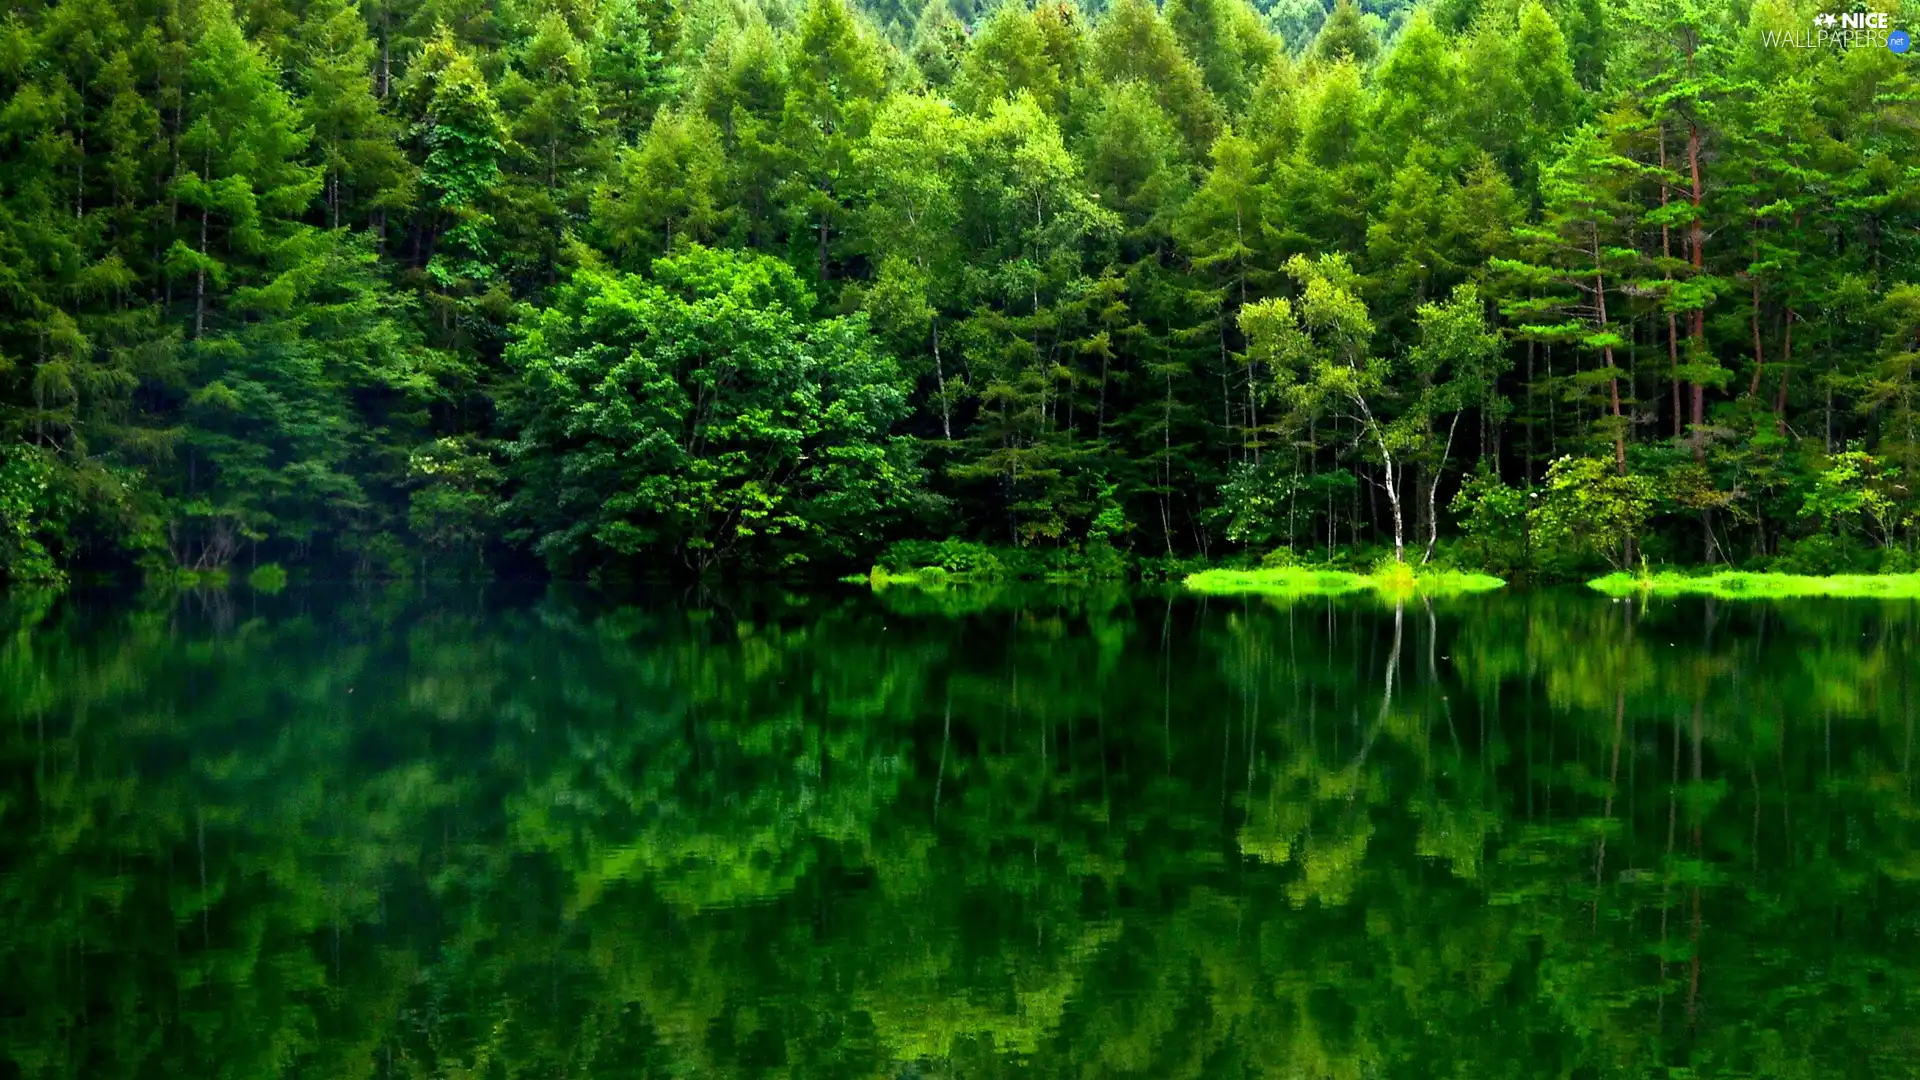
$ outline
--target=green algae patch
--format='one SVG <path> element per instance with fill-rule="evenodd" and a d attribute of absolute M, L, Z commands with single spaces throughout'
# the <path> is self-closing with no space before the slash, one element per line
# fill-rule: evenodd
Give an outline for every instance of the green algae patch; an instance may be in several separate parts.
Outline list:
<path fill-rule="evenodd" d="M 1734 571 L 1698 576 L 1669 572 L 1640 575 L 1617 572 L 1588 582 L 1589 587 L 1611 596 L 1652 595 L 1701 595 L 1724 599 L 1767 599 L 1816 597 L 1843 598 L 1920 599 L 1920 574 L 1850 575 L 1817 576 L 1774 573 L 1751 573 Z"/>
<path fill-rule="evenodd" d="M 1246 570 L 1217 569 L 1198 572 L 1183 579 L 1186 589 L 1210 595 L 1256 594 L 1282 596 L 1328 596 L 1367 592 L 1402 593 L 1410 592 L 1431 595 L 1455 595 L 1490 591 L 1505 586 L 1504 580 L 1490 575 L 1446 570 L 1430 570 L 1422 573 L 1405 564 L 1387 564 L 1371 574 L 1325 568 L 1287 567 Z"/>

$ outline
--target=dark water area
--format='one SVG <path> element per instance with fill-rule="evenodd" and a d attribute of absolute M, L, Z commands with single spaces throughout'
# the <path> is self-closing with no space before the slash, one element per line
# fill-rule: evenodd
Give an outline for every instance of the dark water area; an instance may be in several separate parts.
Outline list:
<path fill-rule="evenodd" d="M 0 1077 L 1303 1077 L 1913 1076 L 1920 1072 L 1920 807 L 1914 782 L 1920 603 L 1616 601 L 1572 590 L 1427 601 L 1212 599 L 1131 590 L 660 594 L 628 601 L 508 590 L 368 593 L 345 588 L 183 597 L 166 603 L 12 595 L 0 610 Z"/>

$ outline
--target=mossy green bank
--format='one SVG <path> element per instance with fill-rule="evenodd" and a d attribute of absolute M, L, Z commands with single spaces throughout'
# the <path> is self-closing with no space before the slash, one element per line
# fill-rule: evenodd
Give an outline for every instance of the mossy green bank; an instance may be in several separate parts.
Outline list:
<path fill-rule="evenodd" d="M 1857 574 L 1825 576 L 1731 571 L 1699 576 L 1670 572 L 1643 574 L 1614 573 L 1589 581 L 1589 587 L 1612 596 L 1647 595 L 1702 595 L 1728 599 L 1757 599 L 1806 597 L 1920 599 L 1920 573 L 1867 575 Z"/>
<path fill-rule="evenodd" d="M 1388 563 L 1367 573 L 1327 568 L 1292 566 L 1243 570 L 1221 569 L 1205 570 L 1187 576 L 1183 583 L 1189 590 L 1209 594 L 1258 594 L 1291 596 L 1338 595 L 1365 591 L 1435 595 L 1467 594 L 1498 589 L 1506 585 L 1502 579 L 1487 574 L 1435 569 L 1420 571 L 1407 564 Z"/>

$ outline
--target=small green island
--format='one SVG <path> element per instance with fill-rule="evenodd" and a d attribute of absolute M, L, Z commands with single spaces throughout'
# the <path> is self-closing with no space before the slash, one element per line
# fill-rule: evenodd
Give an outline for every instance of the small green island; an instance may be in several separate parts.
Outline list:
<path fill-rule="evenodd" d="M 1920 573 L 1810 575 L 1782 573 L 1725 571 L 1698 576 L 1672 572 L 1633 574 L 1617 572 L 1587 582 L 1592 589 L 1614 597 L 1699 595 L 1725 599 L 1844 598 L 1920 599 Z"/>
<path fill-rule="evenodd" d="M 1409 564 L 1388 562 L 1366 573 L 1327 567 L 1289 566 L 1245 570 L 1225 569 L 1204 570 L 1187 576 L 1182 583 L 1189 590 L 1208 595 L 1253 594 L 1285 596 L 1338 595 L 1370 591 L 1385 594 L 1459 595 L 1491 591 L 1505 587 L 1506 581 L 1489 574 L 1446 569 L 1418 568 Z"/>

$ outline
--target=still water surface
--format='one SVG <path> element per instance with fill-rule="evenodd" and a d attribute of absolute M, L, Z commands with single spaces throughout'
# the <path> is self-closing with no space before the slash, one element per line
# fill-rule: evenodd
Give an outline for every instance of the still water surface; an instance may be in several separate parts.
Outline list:
<path fill-rule="evenodd" d="M 0 1077 L 1306 1077 L 1912 1076 L 1920 1071 L 1920 811 L 1914 772 L 1920 605 L 1852 602 L 1623 604 L 1579 593 L 1532 592 L 1439 602 L 1208 600 L 1141 592 L 663 595 L 636 602 L 479 592 L 414 595 L 317 591 L 166 603 L 0 598 Z"/>

